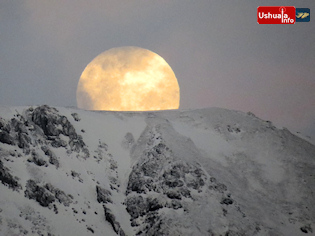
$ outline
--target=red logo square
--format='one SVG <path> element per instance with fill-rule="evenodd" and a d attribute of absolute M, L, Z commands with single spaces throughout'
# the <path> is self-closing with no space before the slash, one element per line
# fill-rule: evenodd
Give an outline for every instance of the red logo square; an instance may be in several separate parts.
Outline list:
<path fill-rule="evenodd" d="M 258 24 L 294 24 L 296 19 L 296 18 L 295 14 L 296 10 L 294 6 L 285 6 L 287 7 L 281 6 L 259 6 L 257 9 L 257 20 Z"/>

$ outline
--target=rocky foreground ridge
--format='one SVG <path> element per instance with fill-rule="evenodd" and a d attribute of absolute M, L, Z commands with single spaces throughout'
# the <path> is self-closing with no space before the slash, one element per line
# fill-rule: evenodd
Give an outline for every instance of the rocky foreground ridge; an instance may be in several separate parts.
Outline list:
<path fill-rule="evenodd" d="M 286 129 L 278 129 L 270 122 L 261 120 L 252 114 L 215 108 L 189 111 L 132 112 L 94 112 L 68 108 L 55 108 L 44 105 L 36 107 L 0 108 L 0 235 L 185 235 L 315 235 L 315 147 L 306 141 L 295 136 Z"/>

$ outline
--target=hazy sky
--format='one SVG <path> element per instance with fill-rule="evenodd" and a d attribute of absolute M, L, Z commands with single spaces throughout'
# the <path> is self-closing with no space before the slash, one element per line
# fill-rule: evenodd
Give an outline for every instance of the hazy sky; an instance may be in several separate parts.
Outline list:
<path fill-rule="evenodd" d="M 136 46 L 148 49 L 160 55 L 169 63 L 176 75 L 181 89 L 181 108 L 186 109 L 209 107 L 218 107 L 251 112 L 263 119 L 270 120 L 280 127 L 284 126 L 293 131 L 300 131 L 315 138 L 315 29 L 314 16 L 311 14 L 311 22 L 292 25 L 257 25 L 257 6 L 281 5 L 311 8 L 312 13 L 315 6 L 314 0 L 303 1 L 277 0 L 254 1 L 202 0 L 195 1 L 177 0 L 131 0 L 112 1 L 74 0 L 45 0 L 0 0 L 0 105 L 16 106 L 46 104 L 56 106 L 76 106 L 76 89 L 79 78 L 86 65 L 100 53 L 113 47 L 126 46 Z"/>

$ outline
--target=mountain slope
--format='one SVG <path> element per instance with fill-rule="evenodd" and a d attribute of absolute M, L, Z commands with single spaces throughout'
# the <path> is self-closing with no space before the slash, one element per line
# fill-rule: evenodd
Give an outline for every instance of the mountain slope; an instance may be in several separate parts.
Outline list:
<path fill-rule="evenodd" d="M 269 122 L 260 119 L 251 114 L 217 108 L 182 111 L 134 112 L 94 112 L 68 108 L 56 108 L 45 106 L 34 107 L 0 108 L 0 235 L 295 235 L 314 234 L 315 208 L 315 147 L 306 141 L 295 136 L 285 129 L 279 130 Z"/>

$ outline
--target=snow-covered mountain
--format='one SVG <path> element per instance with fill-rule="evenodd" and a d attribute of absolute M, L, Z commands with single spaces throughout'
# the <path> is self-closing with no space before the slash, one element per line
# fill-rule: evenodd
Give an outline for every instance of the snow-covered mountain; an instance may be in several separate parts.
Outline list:
<path fill-rule="evenodd" d="M 270 122 L 261 120 L 252 114 L 216 108 L 184 111 L 177 110 L 150 112 L 99 112 L 85 111 L 72 108 L 55 108 L 47 106 L 36 107 L 0 107 L 0 235 L 58 235 L 62 236 L 79 235 L 194 235 L 311 235 L 315 235 L 315 146 L 291 133 L 286 129 L 278 129 Z"/>

